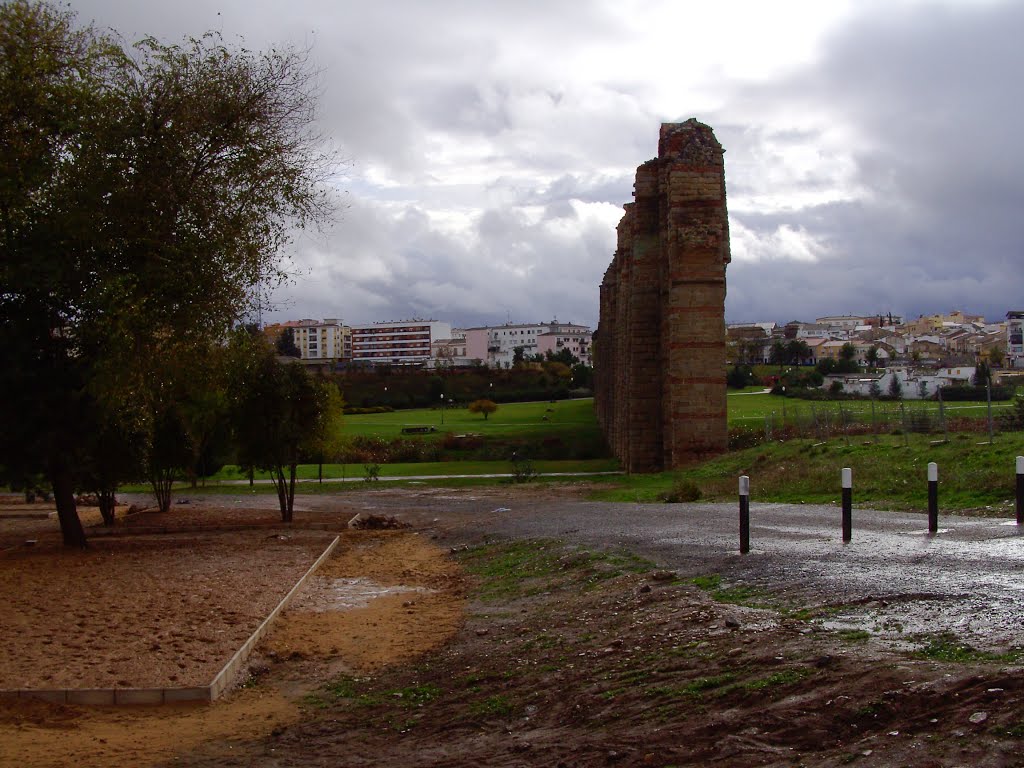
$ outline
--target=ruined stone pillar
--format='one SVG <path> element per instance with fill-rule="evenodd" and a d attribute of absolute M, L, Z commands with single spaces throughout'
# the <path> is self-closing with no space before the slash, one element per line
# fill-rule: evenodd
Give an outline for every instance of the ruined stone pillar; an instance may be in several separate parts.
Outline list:
<path fill-rule="evenodd" d="M 722 150 L 709 127 L 691 119 L 684 123 L 662 125 L 658 157 L 637 168 L 633 203 L 627 205 L 618 229 L 617 251 L 602 284 L 595 376 L 596 409 L 611 448 L 628 472 L 644 472 L 679 466 L 697 457 L 726 450 L 727 438 L 725 395 L 725 269 L 730 259 Z"/>

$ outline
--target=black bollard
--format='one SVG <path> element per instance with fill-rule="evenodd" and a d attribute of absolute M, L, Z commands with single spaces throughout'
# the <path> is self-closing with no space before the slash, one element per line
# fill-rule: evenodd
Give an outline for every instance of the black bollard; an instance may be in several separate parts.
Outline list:
<path fill-rule="evenodd" d="M 927 467 L 928 487 L 928 499 L 929 533 L 935 534 L 938 530 L 938 467 L 936 462 L 930 462 Z"/>
<path fill-rule="evenodd" d="M 844 543 L 849 543 L 852 538 L 852 468 L 843 468 L 841 473 L 842 489 L 842 535 Z"/>
<path fill-rule="evenodd" d="M 749 476 L 741 476 L 739 479 L 739 501 L 740 523 L 740 553 L 745 554 L 749 553 Z"/>

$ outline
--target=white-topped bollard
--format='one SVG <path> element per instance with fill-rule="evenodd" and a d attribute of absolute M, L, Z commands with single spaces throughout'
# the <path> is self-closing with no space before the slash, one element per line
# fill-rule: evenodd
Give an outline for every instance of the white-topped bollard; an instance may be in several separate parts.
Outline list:
<path fill-rule="evenodd" d="M 740 550 L 741 554 L 749 554 L 749 477 L 745 475 L 739 477 L 739 502 L 740 524 Z"/>
<path fill-rule="evenodd" d="M 935 534 L 938 530 L 938 464 L 930 461 L 927 467 L 928 489 L 928 499 L 929 533 Z"/>
<path fill-rule="evenodd" d="M 841 472 L 842 498 L 842 535 L 844 544 L 850 542 L 852 538 L 852 468 L 843 468 Z"/>

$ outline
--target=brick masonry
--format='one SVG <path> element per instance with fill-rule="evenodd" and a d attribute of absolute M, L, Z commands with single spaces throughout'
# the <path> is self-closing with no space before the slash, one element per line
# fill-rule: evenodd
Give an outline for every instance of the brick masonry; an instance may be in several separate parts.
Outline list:
<path fill-rule="evenodd" d="M 600 321 L 595 338 L 595 401 L 598 418 L 613 451 L 628 472 L 648 472 L 677 467 L 700 457 L 724 451 L 727 445 L 724 306 L 726 291 L 726 268 L 730 260 L 723 150 L 709 126 L 691 119 L 683 123 L 666 123 L 661 125 L 658 156 L 638 167 L 634 187 L 634 202 L 627 204 L 617 230 L 617 249 L 600 287 Z"/>

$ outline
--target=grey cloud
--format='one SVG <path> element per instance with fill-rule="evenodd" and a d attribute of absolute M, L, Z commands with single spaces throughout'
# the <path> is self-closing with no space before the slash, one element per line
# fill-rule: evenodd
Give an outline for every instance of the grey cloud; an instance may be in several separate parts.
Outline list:
<path fill-rule="evenodd" d="M 745 100 L 744 115 L 761 109 L 781 124 L 770 137 L 777 142 L 825 143 L 825 138 L 785 128 L 786 111 L 805 105 L 825 105 L 849 130 L 856 182 L 869 197 L 770 216 L 733 213 L 735 220 L 765 237 L 783 224 L 798 225 L 830 246 L 831 255 L 814 264 L 799 262 L 734 263 L 729 271 L 731 316 L 779 318 L 781 306 L 804 306 L 809 314 L 893 309 L 912 316 L 960 307 L 996 319 L 1022 303 L 1021 259 L 1024 249 L 1020 212 L 1024 199 L 1024 145 L 1018 140 L 1024 128 L 1024 108 L 1009 96 L 1013 74 L 1024 70 L 1024 54 L 1017 34 L 1024 26 L 1024 6 L 1012 4 L 976 7 L 921 6 L 860 19 L 834 34 L 818 67 L 789 80 L 737 95 Z M 749 176 L 729 191 L 748 195 L 757 185 L 756 172 L 744 167 Z M 821 189 L 829 179 L 811 176 L 793 181 L 803 189 Z M 752 135 L 739 125 L 726 130 L 738 142 Z"/>

